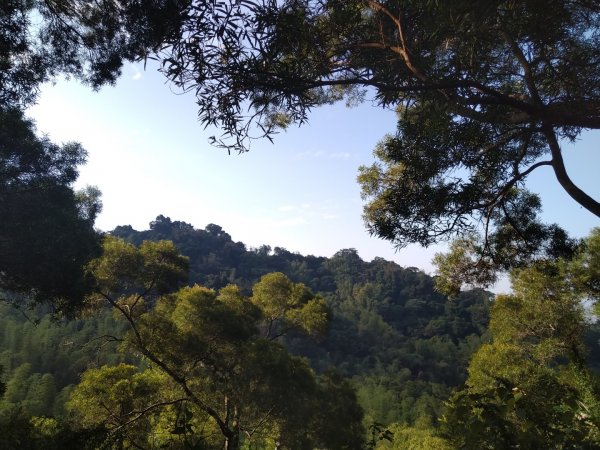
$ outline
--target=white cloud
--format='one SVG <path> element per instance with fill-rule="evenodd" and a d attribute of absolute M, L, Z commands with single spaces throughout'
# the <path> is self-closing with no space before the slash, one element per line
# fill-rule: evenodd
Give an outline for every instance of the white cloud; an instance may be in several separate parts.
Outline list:
<path fill-rule="evenodd" d="M 321 151 L 307 150 L 309 151 L 304 151 L 296 153 L 295 157 L 297 160 L 312 159 L 317 159 L 323 156 L 323 152 Z"/>
<path fill-rule="evenodd" d="M 307 203 L 304 203 L 300 205 L 284 205 L 279 207 L 278 210 L 280 212 L 290 212 L 302 210 L 306 211 L 307 210 L 311 209 L 311 204 Z"/>
<path fill-rule="evenodd" d="M 266 242 L 271 241 L 272 236 L 268 235 L 275 229 L 278 229 L 301 226 L 306 224 L 307 220 L 301 216 L 280 219 L 269 217 L 260 217 L 245 218 L 244 220 L 246 228 L 253 229 L 256 234 L 260 236 L 267 230 L 270 230 L 261 238 Z"/>
<path fill-rule="evenodd" d="M 290 227 L 303 225 L 307 223 L 307 221 L 302 217 L 296 217 L 294 218 L 284 220 L 274 221 L 273 220 L 272 225 L 275 227 Z"/>
<path fill-rule="evenodd" d="M 131 79 L 136 81 L 141 79 L 142 78 L 142 74 L 140 70 L 135 66 L 137 65 L 131 65 L 130 67 L 132 70 L 133 74 L 131 77 Z"/>

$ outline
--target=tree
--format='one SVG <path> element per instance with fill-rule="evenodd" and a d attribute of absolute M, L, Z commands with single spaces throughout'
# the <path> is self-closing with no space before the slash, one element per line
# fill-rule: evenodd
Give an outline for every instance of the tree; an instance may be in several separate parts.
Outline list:
<path fill-rule="evenodd" d="M 71 312 L 79 306 L 89 286 L 84 276 L 83 265 L 100 254 L 100 237 L 93 227 L 95 219 L 101 208 L 98 189 L 92 188 L 76 193 L 71 186 L 77 178 L 77 166 L 85 161 L 86 154 L 79 144 L 70 143 L 60 146 L 36 135 L 33 123 L 23 117 L 22 113 L 15 109 L 4 110 L 0 108 L 0 209 L 3 219 L 0 225 L 0 287 L 2 298 L 21 305 L 29 301 L 50 301 L 58 311 Z M 25 302 L 20 300 L 21 295 L 27 297 Z"/>
<path fill-rule="evenodd" d="M 324 297 L 331 312 L 325 311 L 331 320 L 325 336 L 317 332 L 314 340 L 294 328 L 276 341 L 284 343 L 291 353 L 308 357 L 313 368 L 320 373 L 334 365 L 344 376 L 352 379 L 368 423 L 376 421 L 386 424 L 394 422 L 411 424 L 425 413 L 435 420 L 442 414 L 442 404 L 448 397 L 452 388 L 460 386 L 467 377 L 466 369 L 471 355 L 479 346 L 487 326 L 491 294 L 480 290 L 462 293 L 451 302 L 434 290 L 433 279 L 415 268 L 404 269 L 394 263 L 379 258 L 369 263 L 361 260 L 353 249 L 341 250 L 332 259 L 308 257 L 280 250 L 259 260 L 254 250 L 245 250 L 242 242 L 235 245 L 241 249 L 236 258 L 229 258 L 228 246 L 220 245 L 220 237 L 229 235 L 218 226 L 213 224 L 210 236 L 203 230 L 195 230 L 177 221 L 158 217 L 151 225 L 152 230 L 136 231 L 128 227 L 120 227 L 115 231 L 129 242 L 140 244 L 145 239 L 173 239 L 177 249 L 190 258 L 190 282 L 218 290 L 226 285 L 212 282 L 205 274 L 215 273 L 215 264 L 222 273 L 236 273 L 228 279 L 237 285 L 244 295 L 259 294 L 258 285 L 267 280 L 278 281 L 265 287 L 267 302 L 259 302 L 274 320 L 270 332 L 272 339 L 293 325 L 292 321 L 303 306 L 285 302 L 293 284 L 280 274 L 268 273 L 274 270 L 281 271 L 296 282 L 301 281 Z M 263 337 L 267 332 L 269 322 L 265 314 L 259 326 Z M 250 295 L 251 302 L 256 304 L 262 295 Z M 287 309 L 281 315 L 280 305 Z"/>
<path fill-rule="evenodd" d="M 437 267 L 436 289 L 450 296 L 456 296 L 464 284 L 480 286 L 490 286 L 496 281 L 499 273 L 507 273 L 514 269 L 526 268 L 537 261 L 560 258 L 572 259 L 581 241 L 568 236 L 567 232 L 555 224 L 550 225 L 544 224 L 538 220 L 537 216 L 541 208 L 539 197 L 526 192 L 514 190 L 506 196 L 506 204 L 504 208 L 511 213 L 502 218 L 496 217 L 496 230 L 482 233 L 471 232 L 453 241 L 447 253 L 437 253 L 432 263 Z M 517 216 L 518 222 L 514 221 Z"/>
<path fill-rule="evenodd" d="M 375 449 L 378 450 L 393 450 L 397 449 L 408 450 L 453 450 L 454 448 L 445 439 L 436 436 L 435 431 L 432 427 L 410 427 L 397 424 L 392 424 L 388 430 L 391 436 L 390 439 L 381 439 Z"/>
<path fill-rule="evenodd" d="M 218 3 L 213 9 L 205 4 L 191 4 L 180 29 L 168 38 L 160 55 L 165 75 L 181 89 L 196 91 L 202 123 L 221 126 L 232 141 L 215 138 L 215 142 L 240 150 L 245 149 L 254 132 L 267 137 L 293 122 L 305 122 L 310 108 L 344 98 L 351 102 L 362 100 L 366 89 L 374 93 L 380 105 L 398 111 L 398 127 L 395 135 L 386 137 L 375 151 L 379 162 L 362 168 L 359 178 L 366 201 L 365 218 L 370 231 L 401 246 L 414 242 L 427 245 L 474 229 L 480 220 L 488 227 L 506 223 L 519 235 L 521 215 L 510 206 L 515 200 L 513 188 L 521 188 L 528 175 L 540 167 L 551 166 L 560 185 L 579 204 L 600 217 L 600 204 L 572 183 L 565 169 L 560 144 L 563 139 L 574 141 L 584 129 L 599 129 L 599 8 L 596 2 L 586 1 L 540 3 L 496 1 L 483 6 L 466 1 L 447 3 L 400 0 L 306 1 L 292 0 L 284 2 L 236 1 Z M 208 11 L 216 21 L 211 25 L 196 25 Z"/>
<path fill-rule="evenodd" d="M 551 166 L 560 184 L 577 202 L 596 215 L 600 215 L 600 204 L 575 186 L 566 174 L 559 142 L 564 139 L 574 141 L 583 129 L 597 129 L 599 124 L 597 80 L 600 74 L 596 69 L 599 8 L 590 2 L 552 2 L 552 13 L 531 2 L 492 2 L 482 9 L 461 1 L 445 6 L 415 8 L 416 2 L 385 2 L 380 10 L 385 16 L 389 32 L 375 42 L 384 54 L 397 53 L 396 63 L 409 72 L 409 81 L 390 91 L 391 102 L 398 105 L 399 122 L 396 135 L 385 138 L 375 150 L 379 163 L 361 169 L 360 182 L 366 199 L 365 218 L 371 231 L 400 245 L 415 242 L 427 245 L 443 237 L 459 235 L 474 228 L 473 217 L 487 228 L 492 225 L 505 226 L 527 239 L 525 217 L 515 206 L 514 187 L 522 187 L 527 176 L 539 167 Z M 409 86 L 410 82 L 423 85 L 421 92 L 402 93 L 399 88 Z"/>
<path fill-rule="evenodd" d="M 276 272 L 265 275 L 253 286 L 251 302 L 259 307 L 266 323 L 265 337 L 269 339 L 275 339 L 285 334 L 292 329 L 299 329 L 310 335 L 324 334 L 328 321 L 328 312 L 323 298 L 316 296 L 304 285 L 300 283 L 293 283 L 282 273 Z"/>
<path fill-rule="evenodd" d="M 398 112 L 397 132 L 384 138 L 374 153 L 379 161 L 360 170 L 359 180 L 366 203 L 364 215 L 369 231 L 402 246 L 413 242 L 426 245 L 472 231 L 483 222 L 484 235 L 482 247 L 487 258 L 497 258 L 487 232 L 499 230 L 498 243 L 509 235 L 535 249 L 539 233 L 530 235 L 528 210 L 533 197 L 519 195 L 529 174 L 541 167 L 550 167 L 567 194 L 592 213 L 600 217 L 600 203 L 573 183 L 564 166 L 560 142 L 577 140 L 583 130 L 600 128 L 599 100 L 600 9 L 595 1 L 510 2 L 499 0 L 476 6 L 465 0 L 442 4 L 412 0 L 289 0 L 281 2 L 266 0 L 234 0 L 218 2 L 164 1 L 123 1 L 118 8 L 110 1 L 90 2 L 64 1 L 7 2 L 0 15 L 5 25 L 3 55 L 5 104 L 26 104 L 34 99 L 37 84 L 61 72 L 72 74 L 96 86 L 115 80 L 124 61 L 158 59 L 162 72 L 178 88 L 196 93 L 201 123 L 220 127 L 225 133 L 212 141 L 229 149 L 246 150 L 254 137 L 270 137 L 280 128 L 306 121 L 311 108 L 344 99 L 353 104 L 372 92 L 379 105 Z M 546 229 L 545 241 L 556 239 L 555 228 Z M 42 19 L 35 29 L 28 24 L 35 14 Z"/>
<path fill-rule="evenodd" d="M 7 384 L 3 397 L 3 401 L 9 406 L 25 399 L 30 385 L 31 369 L 31 364 L 26 363 L 19 366 L 15 371 L 13 375 Z"/>
<path fill-rule="evenodd" d="M 113 435 L 117 434 L 123 442 L 139 447 L 138 440 L 142 442 L 152 425 L 148 419 L 149 415 L 143 415 L 144 408 L 150 410 L 157 407 L 177 403 L 177 400 L 164 399 L 165 392 L 160 392 L 160 386 L 162 381 L 161 372 L 147 370 L 141 373 L 135 366 L 122 364 L 112 367 L 104 366 L 97 369 L 89 369 L 84 373 L 80 382 L 72 394 L 67 407 L 77 415 L 77 425 L 84 429 L 92 429 L 101 427 L 111 431 Z M 127 425 L 136 421 L 136 430 L 127 429 Z M 158 404 L 152 408 L 147 405 Z"/>
<path fill-rule="evenodd" d="M 142 58 L 150 48 L 157 46 L 177 21 L 178 1 L 142 1 L 114 2 L 110 0 L 91 2 L 73 0 L 6 0 L 0 6 L 0 210 L 3 219 L 0 228 L 0 289 L 3 299 L 18 305 L 32 301 L 49 301 L 58 311 L 71 313 L 78 309 L 87 290 L 86 281 L 83 277 L 83 265 L 100 253 L 99 234 L 94 231 L 93 224 L 100 207 L 98 189 L 89 188 L 79 193 L 74 192 L 72 185 L 77 176 L 77 166 L 85 162 L 85 151 L 76 143 L 59 146 L 46 139 L 37 137 L 32 123 L 24 118 L 22 111 L 35 101 L 40 84 L 52 80 L 60 74 L 77 77 L 95 88 L 115 81 L 124 62 Z"/>
<path fill-rule="evenodd" d="M 598 302 L 598 292 L 592 287 L 598 282 L 598 244 L 600 240 L 600 230 L 596 229 L 587 240 L 577 256 L 569 261 L 545 262 L 514 273 L 513 280 L 514 295 L 499 296 L 493 304 L 490 326 L 493 342 L 481 346 L 471 361 L 466 386 L 451 397 L 445 417 L 445 430 L 451 441 L 459 447 L 474 448 L 597 448 L 600 441 L 600 387 L 598 375 L 590 370 L 586 361 L 584 331 L 588 325 L 583 301 Z"/>
<path fill-rule="evenodd" d="M 323 332 L 327 322 L 327 309 L 323 301 L 302 285 L 292 283 L 282 274 L 267 275 L 256 284 L 251 298 L 245 297 L 236 286 L 230 285 L 216 291 L 196 285 L 175 290 L 187 267 L 187 258 L 179 257 L 171 242 L 144 242 L 139 248 L 110 237 L 105 240 L 105 254 L 89 264 L 88 269 L 96 280 L 96 293 L 89 298 L 92 305 L 105 300 L 129 323 L 130 332 L 125 337 L 115 336 L 109 338 L 121 342 L 121 348 L 143 357 L 151 369 L 139 373 L 132 366 L 106 367 L 88 373 L 73 394 L 71 405 L 88 425 L 105 425 L 112 434 L 123 433 L 130 442 L 152 438 L 147 426 L 164 423 L 172 430 L 170 440 L 176 434 L 189 434 L 203 445 L 219 445 L 229 450 L 238 449 L 242 442 L 278 441 L 281 448 L 308 449 L 322 442 L 340 442 L 330 448 L 360 448 L 362 440 L 361 412 L 354 395 L 346 384 L 317 379 L 305 360 L 291 355 L 277 340 L 290 326 L 316 334 Z M 317 424 L 315 411 L 330 412 L 328 419 L 340 433 L 337 441 L 328 435 L 330 429 Z M 155 373 L 160 374 L 158 386 L 150 392 L 135 390 L 136 380 L 156 380 Z M 183 417 L 172 408 L 186 411 Z M 345 402 L 343 409 L 338 402 Z"/>
<path fill-rule="evenodd" d="M 163 39 L 176 29 L 189 2 L 173 0 L 149 1 L 125 1 L 117 3 L 111 0 L 103 0 L 91 3 L 79 0 L 36 0 L 30 1 L 6 0 L 0 8 L 0 80 L 0 109 L 11 108 L 22 108 L 35 101 L 39 85 L 61 74 L 74 76 L 96 89 L 105 84 L 116 82 L 124 62 L 141 59 L 155 48 L 160 48 Z"/>
<path fill-rule="evenodd" d="M 15 413 L 7 416 L 0 416 L 0 444 L 3 448 L 29 450 L 58 450 L 68 448 L 75 448 L 85 450 L 94 450 L 100 448 L 106 436 L 99 430 L 74 431 L 63 423 L 59 422 L 52 418 L 44 417 L 34 417 L 28 418 Z"/>

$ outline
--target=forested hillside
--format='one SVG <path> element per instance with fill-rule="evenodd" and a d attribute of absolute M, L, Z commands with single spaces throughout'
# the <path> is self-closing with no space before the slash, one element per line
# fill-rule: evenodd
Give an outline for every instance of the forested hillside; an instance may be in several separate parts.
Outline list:
<path fill-rule="evenodd" d="M 353 249 L 340 250 L 330 258 L 300 255 L 281 248 L 264 246 L 249 250 L 242 242 L 236 242 L 218 225 L 210 224 L 203 230 L 195 229 L 189 224 L 159 215 L 147 231 L 137 231 L 128 226 L 117 227 L 112 233 L 138 245 L 145 240 L 172 240 L 180 252 L 190 258 L 190 282 L 217 289 L 232 283 L 249 289 L 261 276 L 271 272 L 282 272 L 295 282 L 300 282 L 324 296 L 333 314 L 328 335 L 318 342 L 297 336 L 288 336 L 285 343 L 294 353 L 309 357 L 313 367 L 320 371 L 334 366 L 345 376 L 353 378 L 363 405 L 373 420 L 385 423 L 397 421 L 411 423 L 422 415 L 435 419 L 439 415 L 442 401 L 447 398 L 451 388 L 459 385 L 466 379 L 466 369 L 470 356 L 481 343 L 487 325 L 490 294 L 480 290 L 465 292 L 451 301 L 434 290 L 434 279 L 417 269 L 401 267 L 392 262 L 377 258 L 370 262 L 363 261 Z"/>
<path fill-rule="evenodd" d="M 330 258 L 299 255 L 278 247 L 249 249 L 242 243 L 233 241 L 221 227 L 211 224 L 201 231 L 186 223 L 159 216 L 146 231 L 137 231 L 128 226 L 117 227 L 111 234 L 139 245 L 144 240 L 172 240 L 179 251 L 189 258 L 189 285 L 198 284 L 216 290 L 235 283 L 247 294 L 262 275 L 274 272 L 284 272 L 294 283 L 302 283 L 323 297 L 330 312 L 329 330 L 313 339 L 298 332 L 290 332 L 283 339 L 290 352 L 309 358 L 312 367 L 320 374 L 332 368 L 351 380 L 366 415 L 365 424 L 412 424 L 417 421 L 435 423 L 441 414 L 442 402 L 450 396 L 451 389 L 464 382 L 469 358 L 481 343 L 487 327 L 490 294 L 481 290 L 468 291 L 451 301 L 435 291 L 433 278 L 414 268 L 403 268 L 394 263 L 378 258 L 370 262 L 363 261 L 353 249 L 341 250 Z M 117 364 L 126 360 L 107 336 L 119 336 L 126 325 L 114 318 L 111 310 L 102 310 L 97 314 L 71 321 L 57 321 L 42 308 L 25 312 L 3 304 L 0 313 L 0 363 L 3 367 L 6 389 L 0 408 L 5 417 L 13 415 L 65 417 L 64 404 L 85 369 Z"/>

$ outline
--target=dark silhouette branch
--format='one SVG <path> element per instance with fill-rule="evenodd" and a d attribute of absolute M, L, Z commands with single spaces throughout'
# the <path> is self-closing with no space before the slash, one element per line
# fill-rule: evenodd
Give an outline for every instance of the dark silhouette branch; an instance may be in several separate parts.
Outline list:
<path fill-rule="evenodd" d="M 600 203 L 592 198 L 573 183 L 566 170 L 560 147 L 554 129 L 549 125 L 544 124 L 542 128 L 552 155 L 552 165 L 557 180 L 566 192 L 578 203 L 593 214 L 600 218 Z"/>

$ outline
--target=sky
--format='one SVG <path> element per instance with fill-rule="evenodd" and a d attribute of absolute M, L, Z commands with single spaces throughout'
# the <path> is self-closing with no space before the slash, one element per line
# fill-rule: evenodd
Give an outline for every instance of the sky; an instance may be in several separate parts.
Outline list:
<path fill-rule="evenodd" d="M 88 163 L 81 168 L 77 187 L 95 185 L 102 191 L 103 210 L 95 224 L 100 230 L 109 231 L 120 225 L 130 225 L 142 231 L 160 214 L 203 228 L 210 223 L 218 224 L 236 240 L 250 247 L 265 245 L 284 247 L 289 251 L 330 257 L 340 249 L 355 248 L 365 261 L 380 257 L 433 274 L 431 258 L 445 246 L 424 249 L 414 245 L 397 252 L 389 242 L 368 235 L 361 216 L 363 204 L 356 178 L 359 166 L 373 164 L 372 150 L 381 138 L 395 129 L 395 114 L 367 102 L 357 108 L 347 108 L 342 104 L 318 108 L 311 112 L 308 125 L 292 128 L 276 136 L 273 144 L 266 140 L 252 142 L 251 152 L 230 154 L 209 144 L 209 136 L 221 134 L 218 129 L 204 129 L 197 119 L 197 109 L 192 95 L 175 93 L 160 74 L 149 67 L 145 72 L 141 65 L 127 65 L 117 84 L 95 92 L 73 80 L 63 80 L 43 86 L 38 103 L 27 112 L 36 122 L 38 131 L 47 135 L 55 142 L 79 141 L 88 152 Z M 542 168 L 530 177 L 530 189 L 542 195 L 545 220 L 560 224 L 576 236 L 585 236 L 599 221 L 567 196 L 557 183 L 551 170 Z M 573 180 L 596 199 L 600 199 L 600 151 L 600 134 L 589 132 L 575 145 L 564 145 L 566 166 Z"/>

